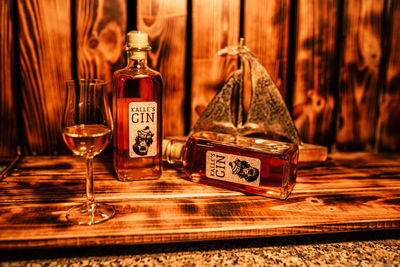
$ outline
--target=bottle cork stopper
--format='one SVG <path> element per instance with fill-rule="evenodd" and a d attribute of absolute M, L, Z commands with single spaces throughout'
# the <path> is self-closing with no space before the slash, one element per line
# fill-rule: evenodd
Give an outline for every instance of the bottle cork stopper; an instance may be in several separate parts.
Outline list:
<path fill-rule="evenodd" d="M 140 48 L 144 49 L 149 48 L 148 35 L 147 33 L 139 31 L 131 31 L 127 33 L 127 47 L 136 48 Z"/>

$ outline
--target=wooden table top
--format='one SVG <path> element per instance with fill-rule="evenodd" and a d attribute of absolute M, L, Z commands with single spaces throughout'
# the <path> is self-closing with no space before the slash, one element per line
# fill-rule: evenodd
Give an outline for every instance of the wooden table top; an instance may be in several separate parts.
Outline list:
<path fill-rule="evenodd" d="M 158 243 L 292 235 L 400 228 L 400 155 L 393 155 L 358 153 L 339 153 L 330 155 L 324 166 L 299 170 L 295 190 L 285 201 L 246 194 L 191 182 L 185 179 L 185 175 L 177 170 L 165 168 L 162 177 L 157 180 L 126 182 L 117 181 L 113 173 L 111 157 L 100 157 L 94 162 L 96 201 L 112 204 L 116 209 L 116 216 L 107 222 L 91 226 L 81 226 L 69 224 L 65 218 L 65 213 L 71 207 L 85 200 L 85 164 L 83 158 L 63 156 L 24 157 L 8 174 L 0 183 L 0 249 L 51 247 L 72 247 L 95 245 Z"/>

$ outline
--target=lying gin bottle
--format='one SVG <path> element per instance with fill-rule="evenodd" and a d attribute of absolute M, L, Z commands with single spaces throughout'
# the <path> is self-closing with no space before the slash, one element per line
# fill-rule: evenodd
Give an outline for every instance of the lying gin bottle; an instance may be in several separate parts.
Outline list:
<path fill-rule="evenodd" d="M 193 181 L 264 196 L 282 199 L 286 199 L 292 191 L 296 181 L 298 158 L 298 148 L 297 144 L 250 137 L 237 136 L 213 132 L 203 131 L 191 135 L 187 140 L 176 138 L 169 138 L 164 140 L 163 145 L 163 159 L 169 163 L 177 165 L 182 164 L 187 175 Z"/>

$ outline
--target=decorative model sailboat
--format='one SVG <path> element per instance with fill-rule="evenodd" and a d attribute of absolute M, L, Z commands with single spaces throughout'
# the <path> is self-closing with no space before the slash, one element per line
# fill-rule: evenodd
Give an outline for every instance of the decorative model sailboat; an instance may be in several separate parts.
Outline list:
<path fill-rule="evenodd" d="M 240 68 L 233 73 L 208 105 L 192 129 L 192 133 L 203 130 L 212 131 L 237 135 L 259 135 L 270 136 L 273 134 L 283 137 L 294 143 L 298 144 L 300 148 L 299 161 L 299 167 L 308 167 L 313 166 L 325 161 L 327 157 L 327 147 L 308 144 L 303 143 L 278 88 L 267 71 L 258 60 L 243 43 L 245 42 L 242 37 L 238 46 L 229 46 L 218 51 L 217 55 L 234 55 L 240 58 Z M 243 99 L 244 65 L 245 61 L 249 63 L 251 80 L 251 95 L 250 104 L 246 120 L 243 117 Z M 232 105 L 232 95 L 237 87 L 238 100 L 236 124 L 233 120 Z"/>

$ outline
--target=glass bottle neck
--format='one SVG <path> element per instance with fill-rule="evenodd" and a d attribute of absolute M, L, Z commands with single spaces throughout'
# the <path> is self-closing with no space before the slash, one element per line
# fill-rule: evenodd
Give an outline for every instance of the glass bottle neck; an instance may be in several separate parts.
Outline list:
<path fill-rule="evenodd" d="M 147 68 L 147 51 L 138 51 L 133 49 L 127 51 L 127 62 L 128 60 L 127 66 L 133 68 Z"/>
<path fill-rule="evenodd" d="M 184 159 L 183 157 L 185 149 L 185 145 L 187 138 L 188 137 L 171 137 L 163 140 L 162 145 L 162 154 L 163 160 L 167 162 L 172 165 L 183 165 Z"/>

